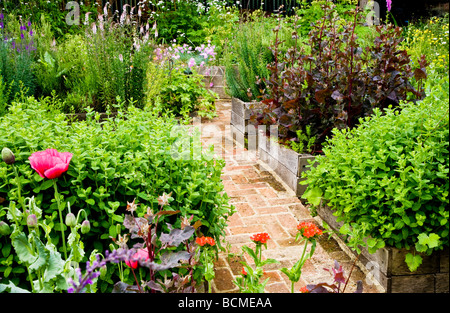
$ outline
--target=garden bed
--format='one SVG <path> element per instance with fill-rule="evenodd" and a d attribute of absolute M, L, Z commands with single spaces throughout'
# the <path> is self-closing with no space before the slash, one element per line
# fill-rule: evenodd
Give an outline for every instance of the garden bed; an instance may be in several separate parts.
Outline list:
<path fill-rule="evenodd" d="M 414 272 L 410 272 L 405 262 L 405 255 L 411 251 L 404 249 L 399 249 L 392 247 L 379 248 L 374 254 L 369 253 L 366 248 L 362 248 L 359 260 L 373 275 L 373 279 L 377 281 L 385 290 L 386 293 L 449 293 L 449 248 L 434 253 L 430 255 L 420 254 L 423 259 L 421 266 Z M 321 204 L 317 209 L 318 216 L 327 223 L 331 228 L 337 232 L 343 224 L 336 221 L 337 217 L 332 214 L 332 210 L 326 205 Z M 338 238 L 344 240 L 344 236 L 340 235 Z M 352 251 L 355 255 L 357 253 Z"/>
<path fill-rule="evenodd" d="M 230 125 L 233 138 L 238 142 L 243 144 L 248 150 L 255 151 L 258 149 L 258 143 L 257 128 L 249 123 L 250 116 L 254 110 L 262 106 L 259 102 L 245 102 L 237 98 L 232 97 L 231 121 Z"/>
<path fill-rule="evenodd" d="M 267 137 L 266 135 L 260 132 L 258 138 L 258 153 L 260 160 L 268 164 L 280 177 L 296 194 L 299 198 L 304 193 L 307 187 L 306 185 L 301 185 L 300 183 L 303 179 L 301 178 L 302 172 L 308 170 L 307 166 L 309 165 L 308 160 L 314 160 L 315 156 L 308 154 L 300 154 L 292 150 L 281 145 Z"/>

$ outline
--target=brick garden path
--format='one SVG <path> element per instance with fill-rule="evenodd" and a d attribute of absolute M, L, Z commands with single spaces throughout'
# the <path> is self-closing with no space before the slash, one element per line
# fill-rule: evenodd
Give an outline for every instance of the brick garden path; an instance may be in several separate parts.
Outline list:
<path fill-rule="evenodd" d="M 202 142 L 207 145 L 214 144 L 216 156 L 226 160 L 226 166 L 223 171 L 222 177 L 225 190 L 237 211 L 230 219 L 226 231 L 225 244 L 228 250 L 220 254 L 219 260 L 215 263 L 216 277 L 213 283 L 213 292 L 230 293 L 240 291 L 233 283 L 234 278 L 240 274 L 242 267 L 240 261 L 244 258 L 241 248 L 244 244 L 254 248 L 250 239 L 251 235 L 260 232 L 267 232 L 271 238 L 267 244 L 267 250 L 263 250 L 263 258 L 274 258 L 281 264 L 272 264 L 265 267 L 266 273 L 264 279 L 270 278 L 264 290 L 269 293 L 283 293 L 290 292 L 290 281 L 279 269 L 283 267 L 289 268 L 298 260 L 304 247 L 294 240 L 297 231 L 296 227 L 300 221 L 312 221 L 321 226 L 319 217 L 313 218 L 307 209 L 289 188 L 253 154 L 248 151 L 241 145 L 233 141 L 229 128 L 231 111 L 231 103 L 223 100 L 217 103 L 218 118 L 202 121 L 201 127 L 202 133 Z M 295 286 L 296 293 L 306 284 L 324 282 L 332 282 L 330 274 L 322 268 L 332 268 L 335 259 L 341 264 L 347 276 L 352 264 L 352 260 L 335 239 L 323 235 L 319 241 L 312 259 L 307 260 L 303 268 L 301 279 Z M 384 292 L 366 279 L 366 275 L 359 268 L 355 266 L 346 292 L 354 292 L 357 280 L 363 280 L 364 292 Z M 251 259 L 247 258 L 247 262 L 251 263 Z"/>

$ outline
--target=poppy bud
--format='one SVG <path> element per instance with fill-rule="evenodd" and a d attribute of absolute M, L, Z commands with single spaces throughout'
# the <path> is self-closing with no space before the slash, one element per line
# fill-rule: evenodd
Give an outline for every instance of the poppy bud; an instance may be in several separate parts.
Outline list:
<path fill-rule="evenodd" d="M 5 235 L 5 236 L 10 234 L 11 230 L 9 225 L 6 223 L 2 221 L 0 221 L 0 234 L 1 236 Z"/>
<path fill-rule="evenodd" d="M 36 227 L 37 225 L 37 218 L 35 214 L 30 214 L 29 216 L 28 214 L 27 221 L 27 226 L 32 227 Z"/>
<path fill-rule="evenodd" d="M 9 164 L 13 164 L 15 161 L 15 156 L 13 152 L 8 148 L 4 147 L 2 150 L 2 158 L 5 163 Z"/>
<path fill-rule="evenodd" d="M 69 227 L 75 227 L 76 225 L 76 218 L 74 214 L 72 213 L 68 213 L 66 216 L 65 220 L 65 224 Z"/>
<path fill-rule="evenodd" d="M 87 234 L 90 230 L 90 224 L 89 220 L 84 220 L 81 225 L 81 231 L 83 234 Z"/>

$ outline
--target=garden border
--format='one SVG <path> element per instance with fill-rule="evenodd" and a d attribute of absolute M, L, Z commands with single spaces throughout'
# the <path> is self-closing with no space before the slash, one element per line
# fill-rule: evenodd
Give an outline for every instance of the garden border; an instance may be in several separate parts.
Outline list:
<path fill-rule="evenodd" d="M 315 156 L 308 154 L 301 154 L 280 144 L 274 140 L 271 140 L 271 137 L 267 137 L 262 131 L 259 131 L 258 142 L 258 154 L 260 159 L 269 165 L 292 190 L 296 193 L 297 197 L 301 197 L 304 193 L 308 185 L 299 184 L 306 179 L 301 177 L 303 172 L 309 170 L 309 161 L 315 160 Z"/>

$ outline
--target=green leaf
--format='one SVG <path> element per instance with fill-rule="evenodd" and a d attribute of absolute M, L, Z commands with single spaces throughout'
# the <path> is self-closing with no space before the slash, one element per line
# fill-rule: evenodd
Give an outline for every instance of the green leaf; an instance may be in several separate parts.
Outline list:
<path fill-rule="evenodd" d="M 418 243 L 421 245 L 426 245 L 431 249 L 436 247 L 439 246 L 439 241 L 440 237 L 436 234 L 432 233 L 429 234 L 431 235 L 424 234 L 426 233 L 420 233 L 418 237 Z"/>
<path fill-rule="evenodd" d="M 20 288 L 16 286 L 11 282 L 10 281 L 8 285 L 4 284 L 0 284 L 0 293 L 4 292 L 9 290 L 10 293 L 29 293 L 31 292 L 25 289 Z"/>
<path fill-rule="evenodd" d="M 35 237 L 34 239 L 37 250 L 38 255 L 35 261 L 29 267 L 29 269 L 35 270 L 37 271 L 45 267 L 47 264 L 48 259 L 50 255 L 49 256 L 49 251 L 48 251 L 40 240 L 39 238 Z"/>
<path fill-rule="evenodd" d="M 114 238 L 115 238 L 117 234 L 115 225 L 111 225 L 109 228 L 109 235 Z"/>
<path fill-rule="evenodd" d="M 252 257 L 255 262 L 256 264 L 256 262 L 258 258 L 258 257 L 255 252 L 254 250 L 247 246 L 243 246 L 242 249 L 245 252 Z"/>
<path fill-rule="evenodd" d="M 413 255 L 412 253 L 408 253 L 405 258 L 405 261 L 410 271 L 412 272 L 416 271 L 418 267 L 422 264 L 422 257 L 419 255 Z"/>
<path fill-rule="evenodd" d="M 22 232 L 15 236 L 12 240 L 12 244 L 20 261 L 29 265 L 31 264 L 38 258 L 34 255 L 32 247 L 28 241 L 26 235 Z"/>
<path fill-rule="evenodd" d="M 402 219 L 406 225 L 410 225 L 410 220 L 408 216 L 408 214 L 407 216 L 406 214 L 402 216 Z"/>
<path fill-rule="evenodd" d="M 53 186 L 53 181 L 51 180 L 44 180 L 40 187 L 41 192 L 43 190 L 45 190 Z"/>
<path fill-rule="evenodd" d="M 49 249 L 49 255 L 48 265 L 44 273 L 44 282 L 48 282 L 53 279 L 59 275 L 63 273 L 64 269 L 65 261 L 61 258 L 61 254 L 59 252 L 52 250 L 54 249 Z"/>
<path fill-rule="evenodd" d="M 346 223 L 344 224 L 343 224 L 339 231 L 340 231 L 341 234 L 346 235 L 350 234 L 351 232 L 351 228 L 350 224 Z"/>
<path fill-rule="evenodd" d="M 95 200 L 91 199 L 87 199 L 85 200 L 86 202 L 87 203 L 93 206 L 95 205 Z"/>
<path fill-rule="evenodd" d="M 308 202 L 315 206 L 317 206 L 319 205 L 323 194 L 321 189 L 317 187 L 313 188 L 308 188 L 304 194 L 303 193 L 302 198 L 306 199 Z"/>

